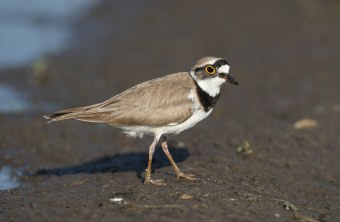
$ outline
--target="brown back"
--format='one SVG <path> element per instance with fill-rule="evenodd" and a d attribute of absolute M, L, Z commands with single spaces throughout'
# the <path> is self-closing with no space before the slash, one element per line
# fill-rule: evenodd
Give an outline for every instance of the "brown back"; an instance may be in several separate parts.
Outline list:
<path fill-rule="evenodd" d="M 54 120 L 70 119 L 71 118 L 85 121 L 105 123 L 116 126 L 134 126 L 153 125 L 151 126 L 167 125 L 173 123 L 179 123 L 184 121 L 190 117 L 193 111 L 193 106 L 192 102 L 188 97 L 190 90 L 196 87 L 192 78 L 188 72 L 182 72 L 169 75 L 142 83 L 123 92 L 101 103 L 90 106 L 60 111 L 54 114 L 57 116 Z"/>

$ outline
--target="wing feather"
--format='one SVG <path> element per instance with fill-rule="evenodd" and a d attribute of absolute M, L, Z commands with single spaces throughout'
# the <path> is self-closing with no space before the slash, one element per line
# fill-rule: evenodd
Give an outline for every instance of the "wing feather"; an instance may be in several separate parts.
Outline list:
<path fill-rule="evenodd" d="M 75 119 L 92 122 L 107 123 L 111 125 L 119 126 L 168 125 L 183 122 L 191 116 L 193 112 L 193 107 L 192 100 L 188 97 L 195 84 L 189 73 L 176 73 L 160 78 L 148 81 L 135 86 L 103 102 L 89 106 L 65 110 L 57 112 L 47 117 L 54 121 L 66 119 Z"/>

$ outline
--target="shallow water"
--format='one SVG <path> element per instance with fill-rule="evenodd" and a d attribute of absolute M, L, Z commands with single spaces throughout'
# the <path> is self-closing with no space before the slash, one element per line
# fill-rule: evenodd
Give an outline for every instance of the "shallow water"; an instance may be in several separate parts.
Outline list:
<path fill-rule="evenodd" d="M 8 166 L 3 166 L 0 170 L 0 190 L 6 190 L 16 188 L 20 186 L 19 180 L 18 180 L 17 176 L 21 175 L 20 171 L 15 171 L 12 167 Z"/>
<path fill-rule="evenodd" d="M 97 1 L 91 0 L 60 0 L 56 1 L 50 0 L 1 0 L 0 5 L 0 68 L 8 68 L 26 64 L 41 56 L 50 53 L 56 53 L 66 48 L 72 37 L 71 24 L 85 12 L 94 5 Z"/>
<path fill-rule="evenodd" d="M 45 102 L 34 103 L 28 93 L 25 93 L 17 90 L 13 87 L 7 84 L 0 84 L 0 114 L 3 113 L 5 114 L 22 113 L 30 111 L 33 112 L 37 111 L 50 112 L 54 110 L 59 106 L 56 105 L 51 103 Z"/>
<path fill-rule="evenodd" d="M 30 99 L 26 96 L 23 94 L 17 91 L 12 87 L 6 84 L 0 84 L 0 113 L 14 113 L 23 112 L 29 109 L 31 105 Z"/>

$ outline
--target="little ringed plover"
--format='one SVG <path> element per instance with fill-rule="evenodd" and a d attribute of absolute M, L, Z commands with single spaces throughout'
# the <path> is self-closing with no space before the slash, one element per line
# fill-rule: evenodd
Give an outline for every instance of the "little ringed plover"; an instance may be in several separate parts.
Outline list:
<path fill-rule="evenodd" d="M 191 174 L 185 174 L 179 169 L 168 150 L 166 139 L 168 134 L 177 134 L 193 126 L 208 116 L 212 111 L 214 106 L 219 98 L 221 86 L 226 82 L 237 85 L 239 83 L 233 79 L 229 73 L 230 67 L 227 61 L 221 58 L 211 57 L 206 57 L 201 59 L 193 66 L 189 72 L 180 72 L 144 82 L 133 87 L 103 102 L 88 106 L 58 111 L 44 117 L 52 122 L 69 119 L 73 119 L 90 122 L 101 123 L 105 123 L 117 128 L 121 129 L 130 136 L 143 136 L 143 134 L 148 134 L 154 136 L 153 141 L 149 148 L 149 152 L 148 165 L 145 174 L 145 183 L 157 185 L 165 185 L 164 180 L 151 178 L 151 168 L 153 156 L 157 142 L 162 138 L 161 146 L 164 152 L 171 163 L 178 178 L 185 178 L 190 180 L 194 180 L 195 176 Z"/>

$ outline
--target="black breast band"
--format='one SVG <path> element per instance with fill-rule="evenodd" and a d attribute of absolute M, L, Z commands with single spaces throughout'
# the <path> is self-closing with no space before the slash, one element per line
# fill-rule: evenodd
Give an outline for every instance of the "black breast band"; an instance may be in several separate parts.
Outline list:
<path fill-rule="evenodd" d="M 200 87 L 196 81 L 195 80 L 196 90 L 201 104 L 204 108 L 204 111 L 207 112 L 212 109 L 217 102 L 219 98 L 220 94 L 220 93 L 213 97 L 211 96 Z"/>

